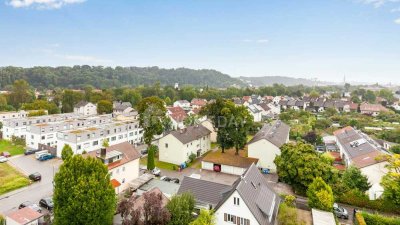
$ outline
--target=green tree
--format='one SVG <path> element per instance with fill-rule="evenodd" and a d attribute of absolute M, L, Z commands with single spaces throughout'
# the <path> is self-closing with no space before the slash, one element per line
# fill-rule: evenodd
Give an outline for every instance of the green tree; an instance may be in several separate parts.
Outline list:
<path fill-rule="evenodd" d="M 102 146 L 106 148 L 109 147 L 109 143 L 108 139 L 104 139 L 102 145 Z"/>
<path fill-rule="evenodd" d="M 195 201 L 194 196 L 189 193 L 184 193 L 182 194 L 173 196 L 170 201 L 167 205 L 167 208 L 171 214 L 171 219 L 169 223 L 169 225 L 176 225 L 189 224 L 192 220 L 192 213 L 194 209 Z"/>
<path fill-rule="evenodd" d="M 62 160 L 64 161 L 68 159 L 73 156 L 73 151 L 71 147 L 69 146 L 71 145 L 65 144 L 62 150 L 61 155 Z"/>
<path fill-rule="evenodd" d="M 184 120 L 184 122 L 183 120 L 185 126 L 191 126 L 195 125 L 198 121 L 198 117 L 195 115 L 191 115 L 187 116 Z"/>
<path fill-rule="evenodd" d="M 318 177 L 310 184 L 307 191 L 308 203 L 308 204 L 310 208 L 314 208 L 326 211 L 332 211 L 334 202 L 334 198 L 333 193 L 331 187 L 327 184 L 326 184 L 322 178 Z"/>
<path fill-rule="evenodd" d="M 391 147 L 390 150 L 392 152 L 396 154 L 400 154 L 400 145 L 395 145 Z"/>
<path fill-rule="evenodd" d="M 329 182 L 330 183 L 336 182 L 338 178 L 337 170 L 333 168 L 331 159 L 317 153 L 312 145 L 303 143 L 291 144 L 286 144 L 281 147 L 281 155 L 276 157 L 274 161 L 276 165 L 279 178 L 286 183 L 293 186 L 296 192 L 303 193 L 307 190 L 307 188 L 313 181 L 316 177 L 320 177 Z"/>
<path fill-rule="evenodd" d="M 49 102 L 45 100 L 35 100 L 31 103 L 23 103 L 21 109 L 26 110 L 47 110 L 48 112 L 48 114 L 56 114 L 60 113 L 60 110 L 54 102 Z"/>
<path fill-rule="evenodd" d="M 357 168 L 353 166 L 351 166 L 343 173 L 342 178 L 342 182 L 350 189 L 357 189 L 361 191 L 362 192 L 366 192 L 371 186 L 369 182 L 367 177 L 361 173 L 360 169 Z"/>
<path fill-rule="evenodd" d="M 76 92 L 68 89 L 66 90 L 65 90 L 62 96 L 62 112 L 64 113 L 73 112 L 75 104 L 84 99 L 84 97 L 83 93 L 79 92 Z"/>
<path fill-rule="evenodd" d="M 148 148 L 147 165 L 147 169 L 149 170 L 153 170 L 155 167 L 155 158 L 156 146 L 152 145 Z"/>
<path fill-rule="evenodd" d="M 189 224 L 192 225 L 215 225 L 215 219 L 214 212 L 211 210 L 207 210 L 201 209 L 200 212 L 199 216 L 193 221 Z"/>
<path fill-rule="evenodd" d="M 111 102 L 107 100 L 100 100 L 97 104 L 97 110 L 98 114 L 105 114 L 112 113 L 113 109 L 113 105 L 112 102 Z"/>
<path fill-rule="evenodd" d="M 132 106 L 136 106 L 142 99 L 142 95 L 137 91 L 133 89 L 127 89 L 123 91 L 122 98 L 121 100 L 126 102 L 130 102 L 132 105 Z"/>
<path fill-rule="evenodd" d="M 112 224 L 114 214 L 116 205 L 116 201 L 115 192 L 111 184 L 107 167 L 103 164 L 101 160 L 92 157 L 84 158 L 80 155 L 74 155 L 60 166 L 59 172 L 54 176 L 54 193 L 53 197 L 54 205 L 54 225 L 78 225 L 82 224 L 91 225 L 98 225 L 102 224 L 107 225 Z"/>
<path fill-rule="evenodd" d="M 23 103 L 28 103 L 33 101 L 35 96 L 34 96 L 33 92 L 30 87 L 28 82 L 24 80 L 16 80 L 13 85 L 11 93 L 9 96 L 9 101 L 12 106 L 18 109 Z"/>
<path fill-rule="evenodd" d="M 8 106 L 7 102 L 7 98 L 3 95 L 0 95 L 0 109 L 1 111 L 5 111 L 6 110 Z"/>
<path fill-rule="evenodd" d="M 370 90 L 367 90 L 364 96 L 363 97 L 364 100 L 369 102 L 370 103 L 375 103 L 376 99 L 376 96 L 374 92 Z"/>
<path fill-rule="evenodd" d="M 400 206 L 400 158 L 400 154 L 394 154 L 394 155 L 387 157 L 388 161 L 388 163 L 387 167 L 389 171 L 382 179 L 381 184 L 383 186 L 384 190 L 383 197 L 387 200 L 391 202 L 392 202 L 398 206 Z"/>
<path fill-rule="evenodd" d="M 154 97 L 149 97 L 145 98 L 140 102 L 138 103 L 137 108 L 139 115 L 139 122 L 144 131 L 144 142 L 149 146 L 150 146 L 154 136 L 162 134 L 163 130 L 164 130 L 163 123 L 166 117 L 166 109 L 163 100 L 157 97 L 153 96 Z"/>
<path fill-rule="evenodd" d="M 320 95 L 320 93 L 315 90 L 314 90 L 310 92 L 309 96 L 312 98 L 318 98 Z"/>

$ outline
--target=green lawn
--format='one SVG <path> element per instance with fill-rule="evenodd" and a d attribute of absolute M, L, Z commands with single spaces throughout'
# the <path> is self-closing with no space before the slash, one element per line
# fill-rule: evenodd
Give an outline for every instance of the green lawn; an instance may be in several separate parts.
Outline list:
<path fill-rule="evenodd" d="M 0 163 L 0 195 L 26 186 L 30 184 L 30 183 L 29 179 L 24 176 L 18 171 L 8 164 L 6 163 Z"/>
<path fill-rule="evenodd" d="M 178 168 L 178 166 L 170 163 L 164 162 L 162 162 L 158 160 L 158 156 L 156 156 L 155 159 L 155 166 L 158 168 L 162 169 L 173 170 L 174 168 Z M 140 164 L 145 165 L 147 165 L 147 157 L 144 157 L 140 159 Z"/>
<path fill-rule="evenodd" d="M 22 154 L 24 153 L 24 147 L 19 145 L 15 145 L 10 142 L 11 141 L 4 140 L 0 140 L 0 152 L 7 151 L 5 152 L 9 152 L 12 156 Z"/>

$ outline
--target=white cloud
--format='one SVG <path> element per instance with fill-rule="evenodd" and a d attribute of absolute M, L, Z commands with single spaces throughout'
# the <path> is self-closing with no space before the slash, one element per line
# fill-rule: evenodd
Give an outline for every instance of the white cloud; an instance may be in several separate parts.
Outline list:
<path fill-rule="evenodd" d="M 372 5 L 376 8 L 378 8 L 388 3 L 391 3 L 400 2 L 400 0 L 358 0 L 361 2 L 365 4 L 368 4 Z"/>
<path fill-rule="evenodd" d="M 400 25 L 400 18 L 397 19 L 393 21 L 395 22 L 395 23 Z"/>
<path fill-rule="evenodd" d="M 113 61 L 111 60 L 98 58 L 93 56 L 77 55 L 63 55 L 57 54 L 54 56 L 61 58 L 71 61 L 85 63 L 110 63 Z"/>
<path fill-rule="evenodd" d="M 7 4 L 15 8 L 23 8 L 30 7 L 38 9 L 58 9 L 66 5 L 71 4 L 76 4 L 85 2 L 87 0 L 8 0 Z"/>

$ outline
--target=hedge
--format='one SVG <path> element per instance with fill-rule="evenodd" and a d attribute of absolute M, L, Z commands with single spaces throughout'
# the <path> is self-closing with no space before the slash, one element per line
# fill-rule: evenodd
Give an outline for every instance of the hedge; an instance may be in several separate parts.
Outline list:
<path fill-rule="evenodd" d="M 381 215 L 375 214 L 371 214 L 364 212 L 362 212 L 362 215 L 364 218 L 366 225 L 399 225 L 400 223 L 400 218 L 398 217 L 386 217 Z"/>
<path fill-rule="evenodd" d="M 400 214 L 400 207 L 397 206 L 391 202 L 386 201 L 382 199 L 374 200 L 369 200 L 368 196 L 364 194 L 357 191 L 352 190 L 345 193 L 341 196 L 338 197 L 337 201 L 343 203 L 355 206 L 362 208 L 365 208 L 372 209 L 384 212 Z"/>
<path fill-rule="evenodd" d="M 355 224 L 358 225 L 367 225 L 362 214 L 358 212 L 356 213 Z"/>

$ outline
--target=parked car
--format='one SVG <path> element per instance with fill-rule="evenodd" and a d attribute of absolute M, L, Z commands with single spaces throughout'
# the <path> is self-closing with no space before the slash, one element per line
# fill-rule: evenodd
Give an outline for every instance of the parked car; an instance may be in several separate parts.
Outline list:
<path fill-rule="evenodd" d="M 49 151 L 47 150 L 41 150 L 43 151 L 39 151 L 35 152 L 35 158 L 38 159 L 39 159 L 40 156 L 45 154 L 49 154 Z"/>
<path fill-rule="evenodd" d="M 141 155 L 147 155 L 148 154 L 148 150 L 146 149 L 145 149 L 141 151 Z"/>
<path fill-rule="evenodd" d="M 38 159 L 40 161 L 44 161 L 49 160 L 55 157 L 49 153 L 41 155 L 40 155 Z"/>
<path fill-rule="evenodd" d="M 9 157 L 11 157 L 11 154 L 9 152 L 3 151 L 0 155 L 8 158 Z"/>
<path fill-rule="evenodd" d="M 29 179 L 33 181 L 41 181 L 41 174 L 37 172 L 33 173 L 29 175 Z"/>
<path fill-rule="evenodd" d="M 173 182 L 177 184 L 181 183 L 179 182 L 181 181 L 177 178 L 173 178 L 172 177 L 171 182 Z"/>
<path fill-rule="evenodd" d="M 157 177 L 161 175 L 161 173 L 160 169 L 159 169 L 156 167 L 150 172 Z"/>
<path fill-rule="evenodd" d="M 53 201 L 51 197 L 45 197 L 47 198 L 42 198 L 39 202 L 39 206 L 40 206 L 49 210 L 52 210 L 54 207 Z"/>
<path fill-rule="evenodd" d="M 335 202 L 333 206 L 334 212 L 334 213 L 338 218 L 347 219 L 349 218 L 348 211 L 344 208 L 340 206 L 336 203 Z"/>
<path fill-rule="evenodd" d="M 26 149 L 24 153 L 24 155 L 30 155 L 35 153 L 39 151 L 38 149 Z"/>
<path fill-rule="evenodd" d="M 0 163 L 3 163 L 8 161 L 8 158 L 4 157 L 5 156 L 0 156 Z"/>
<path fill-rule="evenodd" d="M 172 178 L 165 176 L 163 176 L 159 179 L 161 180 L 169 182 L 173 179 Z"/>
<path fill-rule="evenodd" d="M 29 201 L 24 201 L 26 202 L 21 203 L 18 208 L 18 209 L 22 209 L 23 208 L 28 207 L 40 213 L 42 212 L 41 208 L 36 204 L 33 203 Z"/>

